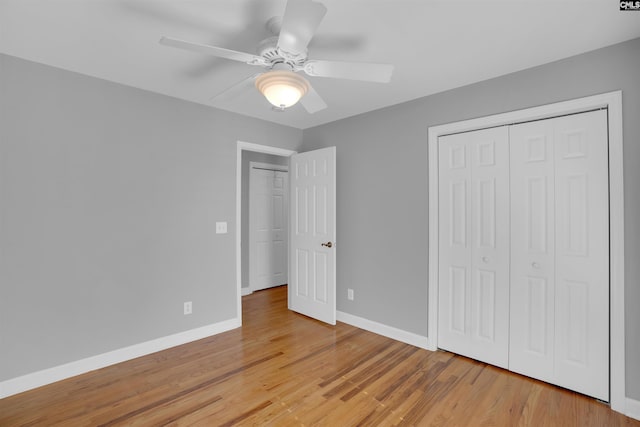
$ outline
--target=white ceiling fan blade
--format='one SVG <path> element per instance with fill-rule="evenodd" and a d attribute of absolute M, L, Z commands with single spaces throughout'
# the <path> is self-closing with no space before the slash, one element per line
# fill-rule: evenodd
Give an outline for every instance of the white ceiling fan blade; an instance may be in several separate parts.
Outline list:
<path fill-rule="evenodd" d="M 322 4 L 311 0 L 289 0 L 286 6 L 278 41 L 278 47 L 283 50 L 289 53 L 296 54 L 304 53 L 315 32 L 327 11 L 326 7 Z"/>
<path fill-rule="evenodd" d="M 390 81 L 394 66 L 389 64 L 363 63 L 317 60 L 310 60 L 305 63 L 304 68 L 305 73 L 311 76 L 339 78 L 365 81 L 386 83 Z"/>
<path fill-rule="evenodd" d="M 327 105 L 317 92 L 316 92 L 312 86 L 309 86 L 307 93 L 300 100 L 300 102 L 307 112 L 311 114 L 324 109 L 327 108 Z"/>
<path fill-rule="evenodd" d="M 255 90 L 255 79 L 263 73 L 258 73 L 243 80 L 235 84 L 214 96 L 210 98 L 210 101 L 218 103 L 228 101 L 239 98 L 246 94 L 251 90 Z"/>
<path fill-rule="evenodd" d="M 211 55 L 223 58 L 242 62 L 253 65 L 265 65 L 265 61 L 262 57 L 247 53 L 227 49 L 213 46 L 190 42 L 163 36 L 158 42 L 163 45 L 182 49 L 204 54 Z"/>

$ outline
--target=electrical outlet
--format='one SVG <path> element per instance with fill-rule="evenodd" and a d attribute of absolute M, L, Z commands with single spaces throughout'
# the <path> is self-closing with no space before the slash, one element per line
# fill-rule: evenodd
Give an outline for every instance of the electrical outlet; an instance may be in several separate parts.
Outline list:
<path fill-rule="evenodd" d="M 216 222 L 216 234 L 226 234 L 227 232 L 227 222 Z"/>
<path fill-rule="evenodd" d="M 354 299 L 354 290 L 349 288 L 348 291 L 347 297 L 349 301 L 350 300 L 353 301 Z"/>
<path fill-rule="evenodd" d="M 184 302 L 184 315 L 187 315 L 192 314 L 192 302 L 190 301 L 186 302 Z"/>

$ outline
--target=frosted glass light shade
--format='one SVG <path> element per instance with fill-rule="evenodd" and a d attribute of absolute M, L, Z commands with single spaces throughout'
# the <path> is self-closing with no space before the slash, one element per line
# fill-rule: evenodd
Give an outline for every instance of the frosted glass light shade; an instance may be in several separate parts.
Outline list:
<path fill-rule="evenodd" d="M 256 88 L 262 93 L 271 104 L 279 108 L 287 108 L 297 103 L 307 92 L 309 88 L 309 83 L 304 78 L 292 71 L 280 70 L 276 70 L 267 72 L 259 76 L 255 81 Z"/>

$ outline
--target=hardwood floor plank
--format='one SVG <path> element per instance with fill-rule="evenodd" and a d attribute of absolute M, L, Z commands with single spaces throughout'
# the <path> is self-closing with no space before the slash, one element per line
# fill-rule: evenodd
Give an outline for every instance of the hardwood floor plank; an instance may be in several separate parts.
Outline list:
<path fill-rule="evenodd" d="M 243 297 L 243 327 L 238 329 L 99 370 L 0 400 L 0 426 L 205 426 L 258 425 L 287 426 L 553 426 L 640 426 L 640 422 L 613 412 L 607 405 L 585 396 L 443 351 L 430 352 L 338 322 L 337 326 L 329 326 L 287 310 L 287 289 L 282 286 Z"/>
<path fill-rule="evenodd" d="M 248 411 L 244 412 L 228 421 L 222 424 L 221 423 L 221 427 L 228 427 L 236 425 L 250 417 L 255 414 L 259 413 L 264 409 L 272 405 L 274 403 L 268 400 L 261 403 L 255 407 L 254 407 Z"/>
<path fill-rule="evenodd" d="M 132 427 L 148 425 L 166 426 L 173 425 L 179 425 L 179 421 L 183 418 L 191 414 L 197 413 L 203 409 L 212 405 L 221 400 L 222 396 L 214 396 L 208 399 L 202 399 L 203 396 L 199 395 L 194 398 L 187 398 L 176 401 L 170 402 L 158 408 L 158 410 L 151 414 L 145 414 L 145 417 L 138 417 L 137 419 L 127 420 L 126 425 Z"/>
<path fill-rule="evenodd" d="M 368 389 L 385 376 L 391 376 L 392 369 L 418 350 L 417 348 L 406 347 L 402 346 L 394 351 L 387 354 L 380 362 L 373 365 L 362 371 L 357 375 L 349 380 L 356 385 L 351 391 L 341 396 L 341 400 L 346 402 L 350 399 L 357 393 Z"/>

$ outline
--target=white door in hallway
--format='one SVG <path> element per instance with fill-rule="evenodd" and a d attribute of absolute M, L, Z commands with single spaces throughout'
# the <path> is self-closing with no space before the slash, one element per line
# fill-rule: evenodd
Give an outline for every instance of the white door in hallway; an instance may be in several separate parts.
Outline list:
<path fill-rule="evenodd" d="M 511 147 L 512 223 L 511 314 L 510 370 L 553 383 L 605 401 L 609 401 L 609 212 L 607 111 L 601 110 L 511 126 Z"/>
<path fill-rule="evenodd" d="M 441 348 L 504 368 L 508 367 L 509 279 L 509 239 L 508 235 L 509 215 L 508 199 L 509 191 L 509 170 L 508 131 L 506 127 L 494 128 L 446 136 L 439 138 L 439 207 L 440 211 L 439 274 L 438 343 Z"/>
<path fill-rule="evenodd" d="M 250 198 L 249 202 L 250 216 L 250 232 L 249 236 L 250 246 L 250 258 L 250 289 L 254 291 L 286 284 L 288 269 L 287 263 L 288 229 L 288 174 L 286 170 L 278 170 L 276 165 L 257 164 L 251 161 L 250 178 Z"/>
<path fill-rule="evenodd" d="M 289 309 L 330 324 L 336 324 L 336 147 L 328 147 L 323 149 L 292 155 L 290 159 L 290 206 L 289 295 Z"/>

